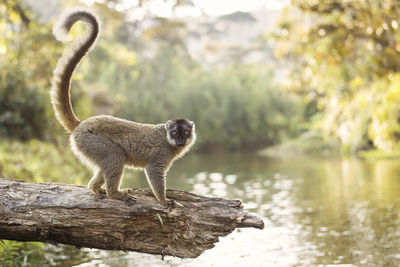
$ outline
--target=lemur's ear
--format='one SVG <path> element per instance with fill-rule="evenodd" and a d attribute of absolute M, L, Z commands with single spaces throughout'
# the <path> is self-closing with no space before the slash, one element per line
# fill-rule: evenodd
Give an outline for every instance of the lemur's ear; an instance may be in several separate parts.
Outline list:
<path fill-rule="evenodd" d="M 193 121 L 189 121 L 190 124 L 192 129 L 196 128 L 195 127 L 195 125 Z"/>
<path fill-rule="evenodd" d="M 165 124 L 166 131 L 167 130 L 169 130 L 171 126 L 172 122 L 172 120 L 168 120 Z"/>

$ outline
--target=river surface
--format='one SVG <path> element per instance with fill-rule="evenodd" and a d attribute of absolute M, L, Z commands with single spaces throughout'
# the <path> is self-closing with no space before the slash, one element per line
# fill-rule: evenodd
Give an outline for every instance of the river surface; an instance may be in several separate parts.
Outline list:
<path fill-rule="evenodd" d="M 243 200 L 245 209 L 264 217 L 265 230 L 251 229 L 240 229 L 221 239 L 214 248 L 205 252 L 197 259 L 183 260 L 167 256 L 163 262 L 159 256 L 131 252 L 129 253 L 91 249 L 77 249 L 69 246 L 55 247 L 50 245 L 46 246 L 46 257 L 54 264 L 65 264 L 79 266 L 243 266 L 375 266 L 400 266 L 400 160 L 388 160 L 368 161 L 352 158 L 343 159 L 298 157 L 286 158 L 270 158 L 247 154 L 202 155 L 190 154 L 175 163 L 168 175 L 168 187 L 190 191 L 199 194 Z M 148 187 L 143 173 L 129 169 L 125 174 L 123 187 Z"/>

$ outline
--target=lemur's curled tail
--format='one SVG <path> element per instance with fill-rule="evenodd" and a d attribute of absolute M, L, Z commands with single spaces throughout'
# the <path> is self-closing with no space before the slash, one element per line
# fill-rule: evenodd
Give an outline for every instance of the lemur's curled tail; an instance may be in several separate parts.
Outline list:
<path fill-rule="evenodd" d="M 80 20 L 87 24 L 87 29 L 85 35 L 74 41 L 72 48 L 65 52 L 61 58 L 60 58 L 54 71 L 51 92 L 51 100 L 57 119 L 67 131 L 72 132 L 80 122 L 79 120 L 73 112 L 70 97 L 70 81 L 73 73 L 81 59 L 86 55 L 95 42 L 99 34 L 99 23 L 95 15 L 89 11 L 79 9 L 81 10 L 71 10 L 62 15 L 62 16 L 53 27 L 53 33 L 58 40 L 64 40 L 74 23 Z"/>

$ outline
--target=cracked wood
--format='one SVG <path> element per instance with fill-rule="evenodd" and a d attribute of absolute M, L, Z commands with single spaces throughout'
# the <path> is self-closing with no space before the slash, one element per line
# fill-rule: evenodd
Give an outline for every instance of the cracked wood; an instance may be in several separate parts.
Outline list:
<path fill-rule="evenodd" d="M 168 206 L 160 203 L 154 198 L 150 189 L 131 189 L 130 193 L 136 197 L 136 203 L 129 203 L 118 200 L 102 198 L 94 195 L 89 189 L 84 186 L 56 183 L 28 183 L 0 178 L 0 239 L 5 239 L 23 241 L 38 241 L 56 244 L 60 243 L 80 247 L 96 248 L 110 250 L 134 251 L 153 254 L 168 255 L 184 258 L 194 258 L 198 256 L 204 251 L 213 247 L 220 236 L 226 236 L 236 228 L 252 227 L 262 229 L 264 224 L 262 219 L 243 210 L 241 201 L 195 195 L 184 191 L 172 190 L 167 190 L 167 197 L 178 202 L 183 205 Z"/>

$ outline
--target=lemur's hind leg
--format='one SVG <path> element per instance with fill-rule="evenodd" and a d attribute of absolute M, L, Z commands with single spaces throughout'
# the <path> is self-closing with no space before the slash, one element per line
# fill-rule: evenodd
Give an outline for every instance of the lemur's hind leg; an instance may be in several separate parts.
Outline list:
<path fill-rule="evenodd" d="M 120 191 L 119 189 L 121 178 L 126 160 L 126 153 L 121 147 L 109 138 L 101 134 L 91 130 L 87 130 L 83 125 L 79 125 L 74 133 L 73 139 L 78 151 L 84 155 L 84 158 L 87 158 L 89 162 L 93 163 L 98 169 L 88 185 L 95 193 L 100 193 L 104 191 L 100 187 L 105 183 L 106 187 L 105 192 L 109 198 L 118 199 L 125 199 L 128 194 L 126 190 Z"/>
<path fill-rule="evenodd" d="M 101 169 L 99 169 L 95 171 L 94 175 L 91 179 L 88 185 L 89 189 L 90 189 L 96 194 L 106 194 L 106 190 L 100 187 L 105 183 L 104 176 L 104 171 Z"/>
<path fill-rule="evenodd" d="M 119 188 L 123 171 L 124 167 L 124 162 L 119 159 L 116 159 L 114 156 L 105 167 L 104 165 L 104 177 L 106 185 L 106 191 L 107 195 L 109 198 L 118 199 L 125 199 L 129 196 L 127 190 L 123 189 L 124 190 L 119 190 Z"/>

